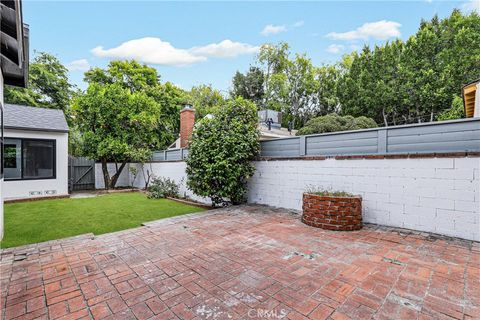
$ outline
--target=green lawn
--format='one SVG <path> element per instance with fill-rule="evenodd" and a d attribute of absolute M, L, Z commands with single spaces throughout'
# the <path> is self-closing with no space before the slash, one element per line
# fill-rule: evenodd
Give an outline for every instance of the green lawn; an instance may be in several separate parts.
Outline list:
<path fill-rule="evenodd" d="M 148 199 L 143 193 L 118 193 L 89 198 L 44 200 L 39 201 L 5 204 L 4 209 L 4 223 L 5 229 L 4 238 L 1 244 L 2 248 L 10 247 L 73 236 L 91 232 L 96 235 L 140 226 L 144 222 L 195 212 L 204 211 L 205 209 L 187 205 L 165 199 Z"/>

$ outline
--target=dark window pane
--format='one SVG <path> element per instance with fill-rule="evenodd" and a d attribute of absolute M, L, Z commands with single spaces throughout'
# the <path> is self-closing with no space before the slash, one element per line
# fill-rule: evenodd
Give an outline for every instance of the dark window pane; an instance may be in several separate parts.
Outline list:
<path fill-rule="evenodd" d="M 4 142 L 5 142 L 4 149 L 4 179 L 21 179 L 21 139 L 12 139 L 6 138 Z"/>
<path fill-rule="evenodd" d="M 53 141 L 24 140 L 23 145 L 23 178 L 27 179 L 38 178 L 54 178 L 54 164 L 55 150 Z"/>
<path fill-rule="evenodd" d="M 4 159 L 4 167 L 7 168 L 16 168 L 17 166 L 17 154 L 16 145 L 14 144 L 5 144 L 4 149 L 5 154 Z"/>

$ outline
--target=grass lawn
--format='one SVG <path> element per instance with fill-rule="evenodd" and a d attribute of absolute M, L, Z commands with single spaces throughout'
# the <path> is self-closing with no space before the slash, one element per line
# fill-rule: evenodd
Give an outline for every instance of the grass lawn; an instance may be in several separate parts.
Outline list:
<path fill-rule="evenodd" d="M 96 235 L 140 226 L 144 222 L 205 210 L 200 208 L 165 199 L 148 199 L 143 193 L 118 193 L 89 198 L 44 200 L 28 202 L 5 204 L 4 209 L 4 221 L 5 231 L 3 240 L 0 244 L 2 248 L 17 246 L 78 235 L 91 232 Z"/>

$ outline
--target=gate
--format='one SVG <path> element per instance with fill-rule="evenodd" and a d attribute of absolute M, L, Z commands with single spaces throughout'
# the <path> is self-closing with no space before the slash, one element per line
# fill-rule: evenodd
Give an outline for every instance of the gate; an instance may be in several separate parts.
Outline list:
<path fill-rule="evenodd" d="M 84 157 L 77 157 L 69 156 L 69 192 L 80 190 L 95 190 L 95 161 Z"/>

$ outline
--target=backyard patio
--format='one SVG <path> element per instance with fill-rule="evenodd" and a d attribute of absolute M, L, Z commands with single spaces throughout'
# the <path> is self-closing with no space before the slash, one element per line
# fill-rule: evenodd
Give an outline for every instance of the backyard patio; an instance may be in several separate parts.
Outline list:
<path fill-rule="evenodd" d="M 88 235 L 2 250 L 1 255 L 1 290 L 6 319 L 43 317 L 73 319 L 79 318 L 110 319 L 280 319 L 397 319 L 466 319 L 478 317 L 480 310 L 480 243 L 436 236 L 431 234 L 367 225 L 361 231 L 345 232 L 325 231 L 302 224 L 298 215 L 290 211 L 262 206 L 239 206 L 170 218 L 151 222 L 142 227 L 98 236 Z"/>

